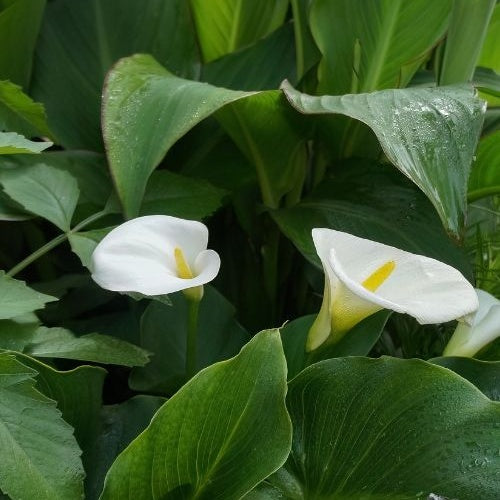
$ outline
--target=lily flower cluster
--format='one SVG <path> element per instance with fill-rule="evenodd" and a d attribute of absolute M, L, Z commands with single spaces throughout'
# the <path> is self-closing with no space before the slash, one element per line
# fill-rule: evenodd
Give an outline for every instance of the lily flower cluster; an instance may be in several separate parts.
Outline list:
<path fill-rule="evenodd" d="M 328 228 L 317 228 L 312 231 L 313 241 L 325 273 L 324 297 L 320 311 L 310 330 L 305 349 L 311 351 L 326 343 L 335 343 L 361 320 L 382 309 L 387 309 L 411 315 L 421 324 L 440 323 L 458 319 L 460 323 L 445 353 L 472 355 L 486 342 L 500 334 L 496 325 L 500 312 L 500 302 L 484 292 L 476 291 L 459 271 L 448 265 L 431 258 L 414 254 L 380 243 Z M 162 215 L 141 217 L 128 221 L 111 231 L 97 246 L 92 257 L 92 277 L 102 288 L 122 292 L 136 292 L 151 296 L 183 291 L 190 300 L 201 301 L 204 285 L 215 278 L 220 268 L 220 258 L 214 250 L 207 250 L 208 230 L 203 223 Z M 473 319 L 472 325 L 467 324 L 480 303 L 487 305 Z"/>

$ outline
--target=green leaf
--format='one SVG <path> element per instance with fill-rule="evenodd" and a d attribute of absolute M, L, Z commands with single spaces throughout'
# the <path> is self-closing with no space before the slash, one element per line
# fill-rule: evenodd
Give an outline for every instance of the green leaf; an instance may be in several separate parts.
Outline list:
<path fill-rule="evenodd" d="M 346 165 L 346 172 L 331 179 L 327 179 L 310 195 L 293 208 L 275 211 L 271 214 L 284 233 L 309 260 L 321 268 L 312 240 L 311 230 L 316 227 L 324 227 L 338 230 L 383 243 L 414 253 L 431 257 L 446 263 L 458 269 L 467 277 L 473 279 L 467 256 L 452 242 L 443 229 L 429 202 L 414 186 L 396 173 L 380 165 L 361 164 L 357 165 L 351 162 Z"/>
<path fill-rule="evenodd" d="M 160 397 L 140 395 L 132 398 L 118 405 L 104 406 L 101 413 L 101 432 L 97 435 L 91 451 L 91 459 L 86 467 L 87 479 L 86 500 L 97 500 L 102 490 L 106 474 L 115 459 L 149 424 L 155 412 L 163 405 L 166 400 Z"/>
<path fill-rule="evenodd" d="M 213 498 L 233 500 L 241 497 L 285 462 L 289 451 L 291 429 L 284 403 L 286 388 L 286 366 L 278 331 L 262 331 L 244 347 L 239 355 L 228 361 L 210 366 L 192 379 L 161 408 L 149 426 L 116 460 L 107 475 L 102 500 L 129 497 L 139 500 L 167 498 Z"/>
<path fill-rule="evenodd" d="M 149 180 L 145 193 L 140 213 L 142 215 L 164 214 L 187 219 L 201 220 L 216 211 L 222 204 L 222 199 L 228 192 L 213 186 L 204 180 L 191 178 L 170 172 L 166 170 L 161 170 L 153 173 Z"/>
<path fill-rule="evenodd" d="M 482 361 L 475 359 L 459 357 L 441 357 L 431 359 L 430 362 L 449 369 L 471 382 L 489 398 L 496 401 L 500 401 L 500 361 L 494 362 Z"/>
<path fill-rule="evenodd" d="M 490 68 L 497 72 L 500 72 L 500 4 L 498 4 L 494 7 L 485 38 L 482 47 L 478 64 L 480 66 Z"/>
<path fill-rule="evenodd" d="M 405 360 L 385 357 L 377 360 L 365 358 L 343 358 L 324 361 L 307 368 L 290 383 L 287 404 L 292 419 L 294 434 L 291 454 L 283 469 L 269 480 L 287 498 L 357 499 L 386 498 L 396 499 L 425 498 L 431 493 L 449 498 L 495 500 L 500 487 L 500 478 L 496 472 L 500 464 L 499 446 L 500 442 L 500 404 L 489 400 L 475 387 L 450 371 L 419 360 Z M 293 489 L 301 495 L 292 494 Z"/>
<path fill-rule="evenodd" d="M 0 79 L 4 80 L 8 79 L 27 88 L 30 78 L 32 66 L 33 54 L 46 2 L 42 0 L 11 0 L 0 12 L 0 48 Z"/>
<path fill-rule="evenodd" d="M 8 276 L 2 271 L 0 271 L 0 319 L 9 319 L 43 308 L 46 303 L 56 301 L 57 298 L 40 293 L 30 288 L 24 282 L 12 278 Z"/>
<path fill-rule="evenodd" d="M 149 55 L 136 55 L 120 61 L 109 74 L 103 96 L 103 131 L 110 167 L 126 217 L 136 216 L 139 210 L 148 178 L 172 145 L 193 126 L 227 103 L 246 96 L 251 93 L 233 91 L 179 78 L 170 73 Z"/>
<path fill-rule="evenodd" d="M 489 21 L 497 0 L 455 0 L 451 13 L 439 81 L 442 86 L 462 82 L 471 81 L 487 31 Z"/>
<path fill-rule="evenodd" d="M 398 90 L 389 90 L 357 95 L 312 97 L 299 92 L 285 84 L 284 91 L 293 106 L 303 113 L 312 114 L 324 114 L 339 113 L 361 121 L 370 127 L 376 135 L 386 155 L 391 162 L 422 189 L 434 205 L 445 227 L 455 235 L 459 235 L 463 227 L 466 202 L 465 193 L 472 160 L 482 126 L 485 109 L 485 103 L 476 97 L 472 87 L 462 86 L 453 86 L 442 88 L 413 88 Z"/>
<path fill-rule="evenodd" d="M 149 362 L 148 353 L 139 347 L 119 339 L 110 336 L 93 333 L 80 336 L 76 336 L 71 332 L 63 328 L 52 328 L 40 327 L 23 351 L 31 356 L 46 358 L 62 358 L 96 362 L 106 364 L 114 364 L 126 366 L 143 366 Z"/>
<path fill-rule="evenodd" d="M 17 361 L 13 356 L 0 353 L 0 395 L 2 402 L 0 409 L 0 438 L 4 452 L 0 466 L 0 490 L 13 499 L 32 498 L 43 500 L 60 500 L 82 498 L 84 473 L 80 457 L 81 452 L 73 435 L 73 429 L 61 417 L 60 411 L 56 409 L 55 402 L 47 398 L 34 388 L 34 378 L 37 372 Z"/>
<path fill-rule="evenodd" d="M 191 0 L 191 6 L 201 48 L 206 63 L 251 44 L 278 28 L 284 21 L 288 7 L 288 0 L 212 0 L 208 3 L 203 0 Z"/>
<path fill-rule="evenodd" d="M 288 369 L 288 378 L 292 379 L 306 367 L 322 360 L 347 356 L 367 356 L 378 340 L 392 311 L 383 310 L 366 318 L 355 326 L 336 344 L 323 346 L 310 353 L 306 353 L 305 346 L 309 330 L 317 315 L 310 315 L 299 318 L 286 324 L 280 331 Z"/>
<path fill-rule="evenodd" d="M 187 77 L 196 77 L 199 70 L 198 51 L 188 3 L 183 0 L 146 0 L 139 2 L 135 0 L 92 0 L 91 4 L 86 0 L 60 0 L 48 3 L 37 46 L 35 72 L 33 76 L 32 91 L 35 98 L 45 104 L 49 118 L 49 124 L 63 146 L 70 149 L 85 149 L 100 151 L 103 147 L 100 126 L 100 114 L 101 96 L 104 76 L 118 59 L 139 52 L 150 53 L 174 73 Z M 60 76 L 64 67 L 64 77 Z"/>
<path fill-rule="evenodd" d="M 53 145 L 51 142 L 34 142 L 27 139 L 25 137 L 14 132 L 0 132 L 0 155 L 9 154 L 37 154 Z"/>
<path fill-rule="evenodd" d="M 50 221 L 63 231 L 69 231 L 72 217 L 79 197 L 78 183 L 72 175 L 66 172 L 44 164 L 38 164 L 28 167 L 20 167 L 3 171 L 0 177 L 0 181 L 5 192 L 14 200 L 20 204 L 27 210 Z"/>
<path fill-rule="evenodd" d="M 33 217 L 32 215 L 24 211 L 14 202 L 6 195 L 0 190 L 0 220 L 5 221 L 20 221 L 29 219 Z"/>
<path fill-rule="evenodd" d="M 469 201 L 474 201 L 483 197 L 500 193 L 500 131 L 497 131 L 481 139 L 477 152 L 477 157 L 472 169 L 469 181 L 469 188 L 468 197 Z"/>
<path fill-rule="evenodd" d="M 0 320 L 0 349 L 22 352 L 25 346 L 30 342 L 39 326 L 39 322 L 22 322 L 8 319 L 10 320 Z"/>
<path fill-rule="evenodd" d="M 254 90 L 277 89 L 284 79 L 292 81 L 296 80 L 293 24 L 286 23 L 268 36 L 249 47 L 226 55 L 206 65 L 202 69 L 201 80 L 216 86 L 239 90 Z"/>
<path fill-rule="evenodd" d="M 114 227 L 109 227 L 85 232 L 78 232 L 70 234 L 68 238 L 73 252 L 80 258 L 82 265 L 89 269 L 91 266 L 91 256 L 97 245 Z"/>
<path fill-rule="evenodd" d="M 45 110 L 42 104 L 36 103 L 27 95 L 23 93 L 21 87 L 14 84 L 9 81 L 0 81 L 0 130 L 13 131 L 28 137 L 39 136 L 45 136 L 49 137 L 51 134 L 48 127 Z"/>
<path fill-rule="evenodd" d="M 443 0 L 431 3 L 427 0 L 388 0 L 314 0 L 311 5 L 310 18 L 311 31 L 323 57 L 319 70 L 319 93 L 339 94 L 368 92 L 390 88 L 405 87 L 428 53 L 444 34 L 452 4 L 452 0 Z"/>
<path fill-rule="evenodd" d="M 172 307 L 157 303 L 151 303 L 144 312 L 141 322 L 141 346 L 154 354 L 149 364 L 143 368 L 137 368 L 132 371 L 130 378 L 130 386 L 137 391 L 169 393 L 175 391 L 185 379 L 185 362 L 188 302 L 182 293 L 171 294 Z M 199 315 L 197 368 L 200 369 L 235 355 L 248 340 L 249 336 L 234 318 L 235 308 L 211 286 L 205 286 L 203 299 L 200 304 Z"/>

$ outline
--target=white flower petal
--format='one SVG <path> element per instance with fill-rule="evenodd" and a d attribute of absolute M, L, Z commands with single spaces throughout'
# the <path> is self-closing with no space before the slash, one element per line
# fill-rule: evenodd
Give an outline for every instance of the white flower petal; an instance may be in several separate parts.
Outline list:
<path fill-rule="evenodd" d="M 92 277 L 103 288 L 120 292 L 133 291 L 148 295 L 162 295 L 205 284 L 216 276 L 220 265 L 220 260 L 216 252 L 206 250 L 208 239 L 208 230 L 202 223 L 168 216 L 157 215 L 141 217 L 128 221 L 111 231 L 97 246 L 92 256 Z M 178 277 L 174 252 L 176 248 L 181 249 L 187 263 L 196 275 L 191 279 L 183 279 Z"/>

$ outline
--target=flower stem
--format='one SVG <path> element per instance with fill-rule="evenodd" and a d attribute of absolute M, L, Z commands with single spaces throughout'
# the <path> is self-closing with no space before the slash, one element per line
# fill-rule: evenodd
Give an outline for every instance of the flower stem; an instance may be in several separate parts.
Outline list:
<path fill-rule="evenodd" d="M 187 380 L 191 379 L 196 374 L 197 368 L 197 342 L 198 324 L 199 300 L 188 300 L 188 314 L 186 348 L 186 374 Z"/>
<path fill-rule="evenodd" d="M 78 224 L 72 229 L 66 233 L 60 234 L 35 251 L 12 268 L 5 274 L 11 278 L 17 274 L 32 263 L 66 240 L 70 235 L 77 232 L 93 222 L 108 214 L 107 210 L 103 210 L 92 215 Z"/>

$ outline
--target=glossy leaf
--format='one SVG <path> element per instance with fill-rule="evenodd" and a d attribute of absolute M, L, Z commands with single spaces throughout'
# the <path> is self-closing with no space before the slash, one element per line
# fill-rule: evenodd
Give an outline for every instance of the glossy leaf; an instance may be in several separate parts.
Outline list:
<path fill-rule="evenodd" d="M 188 3 L 183 0 L 146 0 L 139 2 L 135 0 L 91 0 L 59 0 L 55 2 L 48 2 L 37 46 L 35 72 L 33 76 L 32 91 L 35 98 L 46 105 L 52 129 L 64 147 L 76 149 L 102 150 L 100 119 L 101 94 L 104 77 L 113 64 L 122 57 L 139 52 L 149 52 L 173 72 L 185 77 L 196 77 L 199 64 L 195 37 L 189 12 Z M 64 67 L 64 79 L 60 76 Z"/>
<path fill-rule="evenodd" d="M 23 314 L 43 308 L 46 303 L 58 300 L 54 297 L 40 293 L 30 288 L 22 281 L 17 280 L 7 276 L 4 272 L 0 271 L 0 319 L 10 319 Z"/>
<path fill-rule="evenodd" d="M 46 2 L 45 0 L 12 0 L 5 4 L 0 12 L 0 48 L 0 80 L 9 80 L 26 88 L 29 83 L 32 68 L 33 54 Z"/>
<path fill-rule="evenodd" d="M 319 70 L 319 92 L 337 95 L 351 93 L 360 93 L 398 87 L 405 87 L 422 62 L 426 55 L 445 33 L 448 17 L 452 4 L 452 0 L 443 0 L 436 2 L 425 0 L 371 0 L 367 3 L 363 0 L 314 0 L 311 5 L 310 16 L 311 31 L 323 57 Z"/>
<path fill-rule="evenodd" d="M 193 126 L 227 103 L 251 94 L 233 91 L 179 78 L 170 73 L 150 56 L 144 55 L 136 55 L 120 61 L 109 74 L 103 97 L 103 130 L 110 167 L 126 217 L 136 216 L 139 210 L 148 178 L 172 145 Z"/>
<path fill-rule="evenodd" d="M 83 494 L 83 481 L 84 473 L 80 457 L 81 452 L 73 435 L 73 429 L 61 417 L 61 413 L 56 408 L 55 402 L 43 395 L 34 388 L 36 372 L 16 360 L 13 356 L 0 353 L 0 392 L 2 403 L 0 410 L 0 439 L 4 450 L 8 449 L 9 453 L 2 453 L 2 460 L 0 466 L 0 490 L 13 498 L 36 498 L 42 500 L 63 500 L 69 498 L 81 498 Z"/>
<path fill-rule="evenodd" d="M 25 137 L 14 132 L 0 132 L 0 155 L 11 154 L 37 154 L 53 145 L 51 142 L 36 142 L 26 139 Z"/>
<path fill-rule="evenodd" d="M 377 360 L 364 358 L 341 358 L 321 362 L 306 369 L 290 383 L 287 404 L 292 419 L 294 434 L 291 454 L 283 469 L 269 480 L 287 498 L 320 498 L 324 499 L 349 498 L 363 499 L 392 498 L 396 499 L 427 498 L 429 494 L 452 498 L 495 500 L 500 486 L 498 447 L 500 443 L 500 404 L 489 400 L 475 387 L 450 371 L 419 360 L 403 360 L 385 357 Z"/>
<path fill-rule="evenodd" d="M 491 399 L 496 401 L 500 401 L 500 361 L 483 361 L 471 358 L 455 357 L 440 357 L 429 360 L 433 363 L 448 368 L 469 381 L 473 384 L 487 396 Z"/>
<path fill-rule="evenodd" d="M 158 303 L 151 303 L 146 309 L 141 320 L 141 346 L 153 354 L 150 363 L 143 368 L 137 368 L 132 371 L 130 378 L 130 386 L 137 391 L 169 393 L 177 389 L 185 381 L 185 362 L 188 304 L 183 294 L 176 293 L 169 296 L 172 302 L 171 307 Z M 211 286 L 204 286 L 204 296 L 200 304 L 198 335 L 198 369 L 202 369 L 214 363 L 234 356 L 249 339 L 249 335 L 234 318 L 235 308 Z"/>
<path fill-rule="evenodd" d="M 203 0 L 190 0 L 194 20 L 198 33 L 198 37 L 205 62 L 213 60 L 251 44 L 273 31 L 283 23 L 288 7 L 288 0 L 212 0 L 208 3 Z"/>
<path fill-rule="evenodd" d="M 284 404 L 286 389 L 286 365 L 278 331 L 264 331 L 252 339 L 234 359 L 213 365 L 194 377 L 161 408 L 149 426 L 116 460 L 107 475 L 102 500 L 133 496 L 136 500 L 185 497 L 231 499 L 240 498 L 259 482 L 273 472 L 285 461 L 289 451 L 291 428 Z M 156 459 L 159 453 L 162 457 L 160 461 Z"/>
<path fill-rule="evenodd" d="M 216 211 L 222 204 L 222 198 L 226 195 L 226 191 L 217 188 L 202 179 L 191 178 L 170 172 L 166 170 L 161 170 L 153 173 L 149 180 L 145 193 L 140 213 L 142 215 L 154 215 L 161 214 L 195 220 L 201 220 Z"/>
<path fill-rule="evenodd" d="M 477 157 L 472 169 L 469 181 L 469 188 L 468 199 L 471 201 L 487 196 L 500 193 L 500 131 L 497 131 L 492 134 L 485 137 L 480 141 L 477 153 Z"/>
<path fill-rule="evenodd" d="M 62 358 L 96 362 L 106 364 L 114 364 L 126 366 L 142 366 L 148 363 L 149 359 L 147 352 L 137 346 L 111 336 L 93 333 L 80 336 L 76 336 L 68 330 L 61 328 L 51 328 L 39 327 L 24 349 L 25 353 L 35 357 L 48 358 Z"/>
<path fill-rule="evenodd" d="M 272 215 L 284 233 L 310 261 L 320 265 L 312 240 L 311 231 L 314 227 L 324 227 L 338 230 L 393 246 L 414 253 L 431 257 L 446 263 L 458 269 L 468 278 L 472 279 L 471 269 L 465 254 L 448 238 L 430 204 L 416 188 L 396 174 L 380 165 L 358 164 L 349 163 L 345 174 L 324 181 L 310 196 L 305 198 L 293 208 L 276 211 Z"/>
<path fill-rule="evenodd" d="M 1 173 L 0 180 L 4 190 L 9 196 L 27 210 L 50 221 L 63 231 L 69 231 L 72 217 L 79 197 L 78 183 L 72 175 L 44 164 L 37 164 L 30 167 L 5 170 Z"/>
<path fill-rule="evenodd" d="M 48 128 L 44 107 L 40 103 L 36 103 L 27 95 L 23 93 L 21 88 L 9 81 L 0 81 L 0 130 L 4 130 L 18 133 L 28 137 L 39 136 L 50 136 L 50 132 Z"/>
<path fill-rule="evenodd" d="M 315 97 L 302 94 L 286 84 L 283 89 L 289 100 L 299 111 L 309 114 L 342 114 L 361 121 L 370 127 L 376 135 L 387 157 L 394 165 L 419 186 L 432 202 L 446 228 L 455 235 L 459 235 L 463 229 L 466 200 L 466 186 L 485 111 L 485 103 L 476 97 L 471 87 L 453 86 L 442 88 L 411 88 L 399 90 L 390 90 L 356 95 Z"/>

